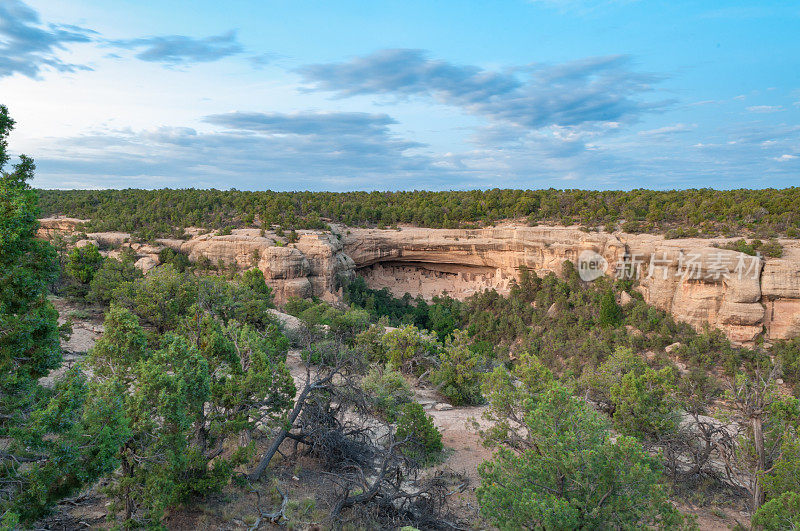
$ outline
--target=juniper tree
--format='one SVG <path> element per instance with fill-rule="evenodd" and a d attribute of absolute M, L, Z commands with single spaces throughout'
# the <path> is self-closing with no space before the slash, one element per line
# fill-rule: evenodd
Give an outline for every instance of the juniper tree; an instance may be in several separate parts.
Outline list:
<path fill-rule="evenodd" d="M 32 159 L 22 156 L 9 173 L 3 170 L 8 161 L 7 138 L 14 125 L 5 106 L 0 105 L 0 438 L 3 442 L 0 452 L 0 527 L 11 527 L 29 523 L 46 512 L 56 501 L 113 467 L 113 460 L 103 449 L 113 438 L 113 433 L 86 427 L 83 407 L 86 395 L 86 380 L 77 368 L 70 371 L 51 388 L 44 387 L 39 380 L 61 365 L 62 361 L 56 310 L 47 298 L 47 287 L 58 275 L 57 255 L 49 243 L 36 239 L 37 221 L 37 196 L 27 183 L 32 179 L 35 167 Z"/>
<path fill-rule="evenodd" d="M 633 529 L 649 526 L 668 527 L 677 525 L 682 518 L 669 502 L 661 482 L 658 462 L 646 452 L 636 439 L 622 435 L 612 438 L 609 422 L 560 384 L 549 384 L 539 395 L 529 395 L 523 399 L 524 429 L 518 433 L 514 445 L 500 444 L 494 458 L 480 465 L 481 486 L 476 490 L 482 513 L 496 526 L 506 529 Z M 517 399 L 502 391 L 491 400 Z"/>

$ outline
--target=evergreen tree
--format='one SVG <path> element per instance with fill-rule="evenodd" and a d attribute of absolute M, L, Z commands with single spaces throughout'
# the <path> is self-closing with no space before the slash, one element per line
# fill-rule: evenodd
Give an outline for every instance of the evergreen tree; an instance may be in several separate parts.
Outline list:
<path fill-rule="evenodd" d="M 4 442 L 0 454 L 0 527 L 10 528 L 30 522 L 43 514 L 58 500 L 113 467 L 113 462 L 103 450 L 113 432 L 100 432 L 87 427 L 82 414 L 86 393 L 86 380 L 77 368 L 72 370 L 51 388 L 44 387 L 38 381 L 62 364 L 56 311 L 47 298 L 47 285 L 56 278 L 58 269 L 55 250 L 48 244 L 35 238 L 37 227 L 37 196 L 28 184 L 36 167 L 30 158 L 23 156 L 10 172 L 2 171 L 8 160 L 6 139 L 14 124 L 5 106 L 0 106 L 0 437 Z"/>
<path fill-rule="evenodd" d="M 678 526 L 682 517 L 668 501 L 666 492 L 661 484 L 658 461 L 645 451 L 636 439 L 622 435 L 612 438 L 608 421 L 574 396 L 560 384 L 555 383 L 534 398 L 525 398 L 525 435 L 512 446 L 502 444 L 493 458 L 480 466 L 481 485 L 476 491 L 482 513 L 495 525 L 504 529 L 637 529 L 652 526 L 670 528 Z"/>
<path fill-rule="evenodd" d="M 623 317 L 622 310 L 616 301 L 615 296 L 612 290 L 608 289 L 603 294 L 600 300 L 600 305 L 599 324 L 603 326 L 618 326 L 621 322 Z"/>

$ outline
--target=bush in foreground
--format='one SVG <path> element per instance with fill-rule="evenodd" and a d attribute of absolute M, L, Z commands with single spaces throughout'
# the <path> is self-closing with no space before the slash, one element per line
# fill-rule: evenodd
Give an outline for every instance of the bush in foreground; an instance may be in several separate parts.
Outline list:
<path fill-rule="evenodd" d="M 609 422 L 558 383 L 552 385 L 539 396 L 527 400 L 525 421 L 527 433 L 518 450 L 502 445 L 493 459 L 480 465 L 481 485 L 476 491 L 483 515 L 499 528 L 588 529 L 633 529 L 647 526 L 670 527 L 680 526 L 682 517 L 668 501 L 665 488 L 661 485 L 658 461 L 647 453 L 636 439 L 622 435 L 612 441 Z"/>

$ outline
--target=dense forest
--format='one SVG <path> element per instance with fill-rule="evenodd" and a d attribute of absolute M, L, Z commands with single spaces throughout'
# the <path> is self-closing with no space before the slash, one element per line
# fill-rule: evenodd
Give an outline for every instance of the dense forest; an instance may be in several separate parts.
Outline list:
<path fill-rule="evenodd" d="M 94 231 L 119 230 L 133 233 L 143 238 L 180 234 L 185 227 L 192 226 L 219 229 L 244 226 L 321 229 L 325 227 L 324 218 L 351 226 L 389 227 L 398 224 L 443 228 L 483 226 L 507 219 L 524 219 L 529 223 L 581 224 L 586 227 L 635 232 L 665 233 L 669 237 L 710 236 L 799 237 L 800 233 L 800 188 L 722 191 L 709 189 L 670 191 L 634 190 L 629 192 L 570 190 L 503 190 L 379 192 L 258 192 L 184 189 L 180 190 L 39 190 L 40 206 L 44 216 L 61 214 L 92 220 L 86 229 Z"/>

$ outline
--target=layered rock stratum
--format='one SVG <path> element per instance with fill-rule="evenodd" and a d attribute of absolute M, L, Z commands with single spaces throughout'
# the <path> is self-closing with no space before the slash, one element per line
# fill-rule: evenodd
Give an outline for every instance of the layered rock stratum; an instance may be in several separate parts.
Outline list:
<path fill-rule="evenodd" d="M 341 297 L 341 282 L 360 274 L 373 289 L 387 288 L 396 296 L 409 295 L 429 298 L 442 293 L 461 299 L 488 288 L 506 294 L 524 266 L 538 274 L 561 273 L 564 260 L 576 263 L 584 253 L 597 253 L 603 260 L 603 272 L 609 276 L 624 272 L 634 276 L 646 301 L 699 329 L 707 325 L 721 329 L 733 341 L 747 344 L 763 332 L 768 339 L 783 339 L 800 335 L 800 241 L 781 240 L 784 250 L 782 258 L 755 257 L 718 248 L 729 239 L 665 239 L 661 236 L 584 231 L 577 227 L 527 226 L 509 224 L 483 229 L 432 229 L 409 227 L 387 230 L 350 228 L 333 225 L 333 232 L 300 231 L 298 240 L 292 243 L 272 232 L 255 229 L 235 229 L 228 236 L 192 229 L 188 240 L 162 239 L 150 244 L 133 242 L 126 233 L 87 233 L 86 243 L 96 242 L 105 253 L 114 255 L 127 246 L 136 252 L 138 266 L 147 271 L 158 264 L 158 252 L 166 246 L 186 254 L 191 261 L 208 260 L 211 264 L 240 269 L 260 268 L 280 303 L 291 297 L 317 296 L 333 302 Z M 41 220 L 40 236 L 46 237 L 78 231 L 82 221 L 70 218 L 49 218 Z"/>

